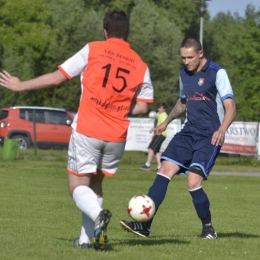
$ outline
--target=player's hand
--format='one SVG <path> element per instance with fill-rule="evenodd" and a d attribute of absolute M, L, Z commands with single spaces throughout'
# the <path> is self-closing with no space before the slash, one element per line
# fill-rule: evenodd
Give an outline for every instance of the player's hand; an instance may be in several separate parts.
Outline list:
<path fill-rule="evenodd" d="M 21 89 L 21 82 L 18 78 L 11 75 L 6 71 L 5 70 L 2 72 L 0 72 L 0 85 L 1 85 L 6 88 L 15 91 L 20 91 Z"/>
<path fill-rule="evenodd" d="M 164 122 L 157 126 L 158 127 L 153 128 L 153 130 L 157 135 L 161 135 L 167 127 L 167 124 L 165 120 Z"/>
<path fill-rule="evenodd" d="M 216 146 L 221 145 L 223 144 L 225 136 L 225 131 L 224 131 L 220 129 L 216 130 L 218 131 L 215 131 L 212 137 L 211 144 Z"/>
<path fill-rule="evenodd" d="M 152 128 L 152 130 L 151 128 L 149 132 L 151 133 L 155 131 L 153 130 L 156 128 Z"/>

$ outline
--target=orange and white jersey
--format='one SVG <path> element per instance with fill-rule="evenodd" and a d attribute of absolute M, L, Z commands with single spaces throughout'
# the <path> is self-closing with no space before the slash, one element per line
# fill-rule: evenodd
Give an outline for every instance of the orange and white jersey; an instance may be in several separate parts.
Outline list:
<path fill-rule="evenodd" d="M 77 132 L 87 136 L 102 140 L 114 142 L 121 142 L 126 140 L 127 131 L 129 124 L 127 117 L 131 103 L 133 99 L 138 102 L 153 103 L 153 88 L 148 67 L 137 54 L 130 48 L 130 44 L 122 40 L 115 38 L 111 38 L 105 41 L 95 42 L 89 43 L 73 56 L 58 67 L 65 76 L 70 79 L 81 74 L 81 97 L 78 112 L 74 119 L 72 126 Z"/>

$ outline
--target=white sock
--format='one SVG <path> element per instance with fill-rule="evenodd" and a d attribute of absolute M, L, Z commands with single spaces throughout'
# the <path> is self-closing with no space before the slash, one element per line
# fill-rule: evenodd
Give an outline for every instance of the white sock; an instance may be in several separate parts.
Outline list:
<path fill-rule="evenodd" d="M 98 197 L 97 199 L 100 206 L 102 209 L 103 201 L 103 197 Z"/>
<path fill-rule="evenodd" d="M 94 221 L 95 221 L 97 217 L 102 209 L 99 204 L 98 201 L 97 196 L 93 191 L 93 190 L 86 186 L 84 186 L 82 185 L 75 188 L 73 192 L 73 199 L 75 202 L 77 207 L 86 215 Z"/>
<path fill-rule="evenodd" d="M 88 216 L 83 213 L 82 214 L 82 223 L 81 232 L 79 240 L 79 243 L 80 245 L 84 243 L 91 243 L 91 240 L 93 236 L 94 230 L 94 221 L 88 217 Z M 99 204 L 101 208 L 103 203 L 103 198 L 97 198 L 98 204 Z"/>
<path fill-rule="evenodd" d="M 148 167 L 150 167 L 150 163 L 145 162 L 147 163 L 144 164 Z"/>

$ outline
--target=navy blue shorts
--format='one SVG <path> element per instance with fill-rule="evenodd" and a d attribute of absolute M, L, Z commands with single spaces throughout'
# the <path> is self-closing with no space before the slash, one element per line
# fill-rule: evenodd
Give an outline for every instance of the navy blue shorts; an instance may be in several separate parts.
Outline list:
<path fill-rule="evenodd" d="M 212 133 L 208 134 L 204 133 L 196 133 L 188 129 L 183 129 L 174 136 L 163 153 L 160 161 L 166 160 L 177 164 L 180 168 L 179 174 L 187 174 L 191 166 L 197 166 L 201 168 L 204 174 L 204 179 L 208 179 L 207 178 L 213 166 L 220 151 L 221 146 L 215 146 L 211 144 Z"/>

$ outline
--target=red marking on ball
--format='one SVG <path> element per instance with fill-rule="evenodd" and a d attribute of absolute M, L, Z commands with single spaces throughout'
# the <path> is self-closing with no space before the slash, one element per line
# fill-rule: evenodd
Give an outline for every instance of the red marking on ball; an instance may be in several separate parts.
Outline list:
<path fill-rule="evenodd" d="M 143 211 L 139 214 L 144 214 L 148 217 L 150 217 L 150 210 L 153 208 L 151 206 L 147 207 L 144 205 L 142 205 L 143 209 Z"/>
<path fill-rule="evenodd" d="M 135 196 L 135 198 L 140 197 L 146 198 L 145 197 L 145 195 L 141 194 L 139 194 Z"/>

